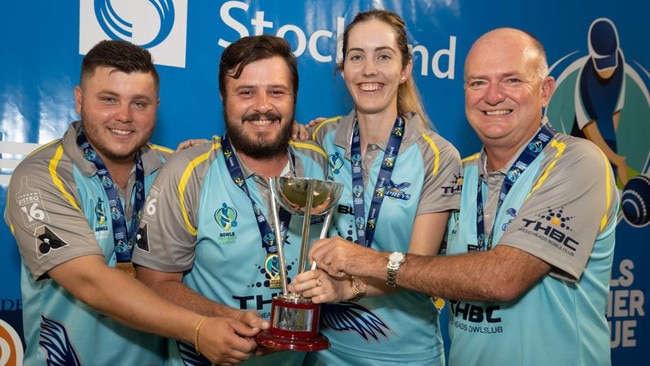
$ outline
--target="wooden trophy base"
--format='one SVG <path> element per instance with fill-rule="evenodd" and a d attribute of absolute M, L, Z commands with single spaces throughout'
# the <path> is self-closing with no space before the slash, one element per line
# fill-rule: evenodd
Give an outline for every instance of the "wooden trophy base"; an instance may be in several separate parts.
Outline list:
<path fill-rule="evenodd" d="M 320 334 L 318 325 L 320 312 L 320 305 L 314 303 L 307 299 L 301 298 L 291 294 L 285 295 L 282 294 L 275 297 L 272 302 L 271 326 L 269 330 L 262 330 L 255 338 L 257 343 L 268 348 L 282 350 L 305 351 L 317 351 L 327 349 L 330 347 L 329 341 L 324 335 Z"/>

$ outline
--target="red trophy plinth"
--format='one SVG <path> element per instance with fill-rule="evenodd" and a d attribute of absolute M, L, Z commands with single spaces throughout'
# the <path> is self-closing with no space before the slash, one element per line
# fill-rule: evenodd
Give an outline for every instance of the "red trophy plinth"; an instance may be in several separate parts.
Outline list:
<path fill-rule="evenodd" d="M 256 341 L 260 344 L 266 347 L 275 349 L 299 351 L 317 351 L 326 349 L 330 347 L 329 340 L 323 335 L 319 333 L 319 326 L 320 304 L 314 304 L 311 300 L 303 298 L 290 294 L 288 295 L 280 294 L 273 299 L 272 304 L 271 325 L 270 329 L 260 332 L 256 337 Z"/>

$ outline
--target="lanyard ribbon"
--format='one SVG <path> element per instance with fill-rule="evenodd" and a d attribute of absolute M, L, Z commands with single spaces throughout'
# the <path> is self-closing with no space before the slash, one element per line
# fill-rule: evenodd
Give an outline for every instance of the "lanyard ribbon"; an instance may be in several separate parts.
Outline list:
<path fill-rule="evenodd" d="M 256 217 L 256 221 L 262 238 L 262 245 L 268 254 L 272 254 L 277 253 L 277 241 L 268 221 L 263 212 L 251 196 L 241 167 L 235 156 L 233 147 L 226 134 L 224 134 L 221 140 L 225 160 L 232 180 L 247 196 L 250 200 Z M 286 230 L 289 224 L 291 218 L 291 214 L 281 207 L 279 211 L 280 219 L 280 228 L 282 233 L 286 236 Z M 294 155 L 290 153 L 292 160 Z"/>
<path fill-rule="evenodd" d="M 508 193 L 516 181 L 537 157 L 557 132 L 547 122 L 538 132 L 507 172 L 501 187 L 495 213 L 499 212 L 500 208 Z M 492 236 L 496 219 L 496 213 L 494 218 L 493 227 L 490 235 L 485 235 L 484 206 L 482 188 L 485 179 L 479 176 L 477 194 L 477 231 L 478 247 L 468 246 L 471 251 L 483 251 L 491 249 L 492 245 Z"/>
<path fill-rule="evenodd" d="M 124 209 L 117 190 L 105 164 L 90 144 L 83 130 L 82 130 L 77 138 L 77 142 L 84 154 L 85 158 L 96 166 L 97 170 L 97 174 L 108 198 L 110 211 L 115 251 L 117 262 L 121 263 L 130 262 L 145 199 L 144 184 L 144 170 L 140 153 L 136 152 L 135 158 L 136 176 L 135 186 L 133 190 L 134 194 L 134 198 L 133 209 L 130 221 L 130 228 L 127 227 Z"/>
<path fill-rule="evenodd" d="M 403 137 L 405 122 L 399 115 L 394 124 L 391 134 L 389 138 L 375 186 L 374 194 L 372 198 L 367 220 L 365 211 L 364 192 L 363 171 L 359 128 L 356 119 L 354 124 L 351 147 L 352 195 L 356 229 L 357 231 L 357 243 L 365 246 L 370 247 L 374 236 L 376 223 L 384 197 L 384 193 L 386 186 L 390 184 L 392 174 Z"/>

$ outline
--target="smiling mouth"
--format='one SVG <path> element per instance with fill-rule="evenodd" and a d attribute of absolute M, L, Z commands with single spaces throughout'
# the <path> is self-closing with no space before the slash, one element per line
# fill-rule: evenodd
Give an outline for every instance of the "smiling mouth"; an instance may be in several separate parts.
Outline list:
<path fill-rule="evenodd" d="M 359 84 L 359 89 L 365 92 L 369 92 L 376 91 L 382 88 L 383 85 L 379 83 L 361 83 L 363 84 Z"/>
<path fill-rule="evenodd" d="M 123 136 L 129 135 L 129 134 L 133 133 L 133 131 L 127 130 L 114 129 L 110 129 L 112 133 Z"/>
<path fill-rule="evenodd" d="M 246 115 L 242 117 L 242 124 L 249 123 L 254 126 L 260 127 L 264 127 L 269 126 L 275 123 L 281 124 L 282 117 L 280 114 L 273 111 L 269 111 L 268 113 L 253 113 Z"/>
<path fill-rule="evenodd" d="M 279 120 L 272 120 L 266 119 L 263 119 L 259 120 L 248 120 L 244 122 L 249 123 L 255 126 L 261 127 L 268 126 L 276 122 L 280 123 L 279 122 Z"/>
<path fill-rule="evenodd" d="M 489 111 L 485 111 L 484 114 L 488 116 L 499 116 L 506 115 L 512 113 L 512 110 L 508 109 L 506 110 L 499 110 Z"/>

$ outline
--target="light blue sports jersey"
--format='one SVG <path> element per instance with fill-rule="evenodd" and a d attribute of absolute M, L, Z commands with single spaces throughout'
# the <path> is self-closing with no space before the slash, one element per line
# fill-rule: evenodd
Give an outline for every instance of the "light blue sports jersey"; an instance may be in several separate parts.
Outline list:
<path fill-rule="evenodd" d="M 597 147 L 587 140 L 557 134 L 540 154 L 517 179 L 494 217 L 493 243 L 512 246 L 525 251 L 552 265 L 552 272 L 531 288 L 519 299 L 506 303 L 449 301 L 449 331 L 451 343 L 449 362 L 450 366 L 490 365 L 563 366 L 610 365 L 609 331 L 605 315 L 613 256 L 618 195 L 609 163 Z M 496 211 L 496 201 L 486 197 L 497 196 L 503 177 L 516 157 L 497 173 L 485 173 L 483 166 L 485 156 L 477 154 L 465 160 L 461 210 L 449 221 L 447 255 L 466 253 L 469 246 L 477 246 L 477 195 L 479 175 L 496 179 L 495 184 L 481 184 L 486 215 Z"/>
<path fill-rule="evenodd" d="M 166 346 L 163 338 L 126 327 L 85 305 L 47 276 L 47 272 L 55 266 L 73 258 L 93 254 L 103 255 L 108 265 L 116 266 L 112 228 L 112 220 L 107 197 L 94 165 L 85 159 L 75 141 L 81 124 L 74 122 L 61 140 L 54 141 L 30 155 L 14 170 L 9 190 L 5 218 L 18 242 L 22 258 L 21 284 L 23 303 L 23 320 L 26 345 L 24 365 L 161 365 L 164 360 Z M 145 175 L 145 190 L 149 188 L 158 169 L 171 151 L 148 145 L 141 150 Z M 134 194 L 130 188 L 126 194 L 131 198 L 125 208 L 126 215 L 130 218 Z M 128 186 L 133 187 L 134 173 Z"/>
<path fill-rule="evenodd" d="M 332 344 L 329 350 L 309 353 L 305 365 L 445 365 L 444 352 L 438 317 L 440 313 L 429 296 L 413 291 L 402 291 L 384 296 L 363 298 L 358 303 L 346 302 L 327 304 L 322 307 L 321 328 Z M 458 151 L 448 142 L 432 131 L 424 128 L 419 118 L 407 118 L 402 142 L 391 179 L 381 207 L 371 248 L 381 251 L 408 251 L 411 235 L 411 228 L 417 215 L 459 209 L 461 165 Z M 328 177 L 344 184 L 344 190 L 332 221 L 331 236 L 340 236 L 351 241 L 356 241 L 355 218 L 353 212 L 350 144 L 355 116 L 354 112 L 345 117 L 326 121 L 318 125 L 314 135 L 328 155 L 329 163 Z M 368 146 L 363 163 L 366 213 L 369 209 L 385 147 L 385 141 L 381 147 L 374 145 Z"/>
<path fill-rule="evenodd" d="M 266 320 L 270 319 L 272 298 L 281 292 L 281 288 L 270 288 L 266 267 L 273 263 L 267 263 L 267 253 L 262 244 L 262 239 L 250 199 L 231 178 L 221 146 L 221 140 L 215 137 L 212 142 L 188 149 L 172 157 L 159 174 L 148 198 L 148 204 L 155 200 L 155 212 L 146 212 L 141 225 L 146 238 L 134 253 L 134 262 L 158 270 L 170 272 L 185 272 L 184 283 L 190 288 L 210 299 L 236 309 L 258 311 Z M 326 159 L 322 149 L 311 142 L 291 142 L 290 176 L 324 179 Z M 289 280 L 297 275 L 303 217 L 293 215 L 284 248 Z M 240 161 L 247 186 L 253 199 L 270 222 L 270 192 L 268 184 L 261 176 L 254 174 Z M 170 365 L 210 365 L 205 358 L 196 354 L 193 345 L 170 340 Z M 300 365 L 305 354 L 298 352 L 281 352 L 262 357 L 252 357 L 244 365 Z M 320 235 L 323 217 L 312 217 L 310 236 L 313 242 Z"/>

